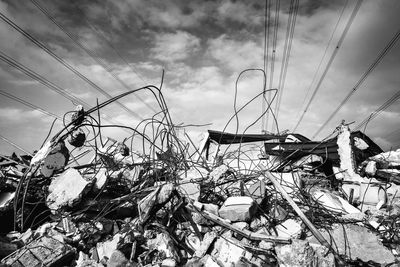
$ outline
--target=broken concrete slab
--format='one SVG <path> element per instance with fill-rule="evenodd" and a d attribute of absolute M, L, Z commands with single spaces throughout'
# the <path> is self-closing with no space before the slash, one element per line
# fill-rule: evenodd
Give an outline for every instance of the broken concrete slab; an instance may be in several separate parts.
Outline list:
<path fill-rule="evenodd" d="M 284 245 L 279 245 L 275 247 L 277 258 L 280 266 L 285 267 L 310 267 L 314 266 L 329 267 L 336 267 L 335 263 L 334 258 L 332 254 L 324 255 L 319 254 L 321 253 L 316 253 L 314 249 L 310 245 L 308 241 L 295 239 L 292 244 Z"/>
<path fill-rule="evenodd" d="M 68 169 L 55 178 L 51 183 L 49 187 L 49 194 L 46 200 L 46 204 L 52 211 L 57 210 L 63 208 L 69 207 L 73 207 L 78 204 L 81 200 L 83 195 L 87 193 L 91 189 L 92 183 L 84 179 L 77 170 L 73 169 Z"/>
<path fill-rule="evenodd" d="M 40 165 L 40 172 L 43 176 L 47 177 L 51 177 L 55 171 L 61 170 L 65 167 L 68 162 L 69 158 L 69 152 L 65 145 L 64 141 L 60 141 L 55 144 L 49 141 L 35 154 L 31 161 L 31 166 L 36 165 Z"/>
<path fill-rule="evenodd" d="M 360 259 L 365 262 L 372 261 L 384 265 L 392 263 L 396 260 L 395 258 L 389 249 L 383 246 L 377 235 L 373 233 L 366 228 L 358 225 L 353 225 L 349 224 L 339 225 L 333 225 L 333 230 L 328 232 L 326 231 L 321 231 L 321 233 L 328 241 L 331 240 L 332 245 L 336 247 L 339 254 L 348 256 L 353 260 Z M 320 243 L 314 237 L 311 237 L 308 242 L 318 244 Z"/>
<path fill-rule="evenodd" d="M 339 196 L 334 194 L 331 192 L 327 190 L 321 189 L 313 189 L 310 193 L 316 202 L 320 203 L 322 205 L 327 209 L 338 213 L 345 214 L 358 213 L 361 211 L 360 210 L 351 205 L 349 202 Z"/>
<path fill-rule="evenodd" d="M 181 261 L 180 260 L 180 257 L 178 252 L 170 236 L 166 233 L 161 232 L 163 233 L 158 233 L 155 238 L 151 239 L 147 239 L 146 244 L 150 251 L 156 250 L 164 256 L 162 256 L 163 260 L 168 258 L 173 259 L 177 262 Z"/>
<path fill-rule="evenodd" d="M 241 243 L 237 240 L 232 238 L 218 238 L 215 242 L 212 250 L 210 254 L 216 261 L 220 266 L 227 267 L 236 266 L 240 262 L 242 257 L 246 255 L 246 250 L 236 244 Z"/>
<path fill-rule="evenodd" d="M 33 241 L 28 244 L 2 260 L 1 263 L 7 266 L 19 267 L 24 266 L 28 267 L 35 266 L 62 266 L 69 265 L 74 258 L 76 252 L 74 248 L 52 237 L 44 236 Z"/>
<path fill-rule="evenodd" d="M 128 260 L 122 252 L 118 250 L 115 250 L 111 255 L 108 261 L 107 262 L 107 267 L 123 267 L 128 266 L 129 262 Z"/>
<path fill-rule="evenodd" d="M 251 197 L 245 196 L 239 196 L 237 197 L 230 197 L 227 199 L 219 210 L 220 217 L 232 221 L 230 222 L 246 221 L 250 221 L 256 209 L 255 201 Z"/>
<path fill-rule="evenodd" d="M 207 232 L 204 236 L 202 241 L 201 242 L 199 247 L 195 252 L 194 256 L 200 258 L 202 258 L 207 252 L 209 248 L 214 241 L 217 237 L 217 233 L 212 231 L 213 232 Z"/>

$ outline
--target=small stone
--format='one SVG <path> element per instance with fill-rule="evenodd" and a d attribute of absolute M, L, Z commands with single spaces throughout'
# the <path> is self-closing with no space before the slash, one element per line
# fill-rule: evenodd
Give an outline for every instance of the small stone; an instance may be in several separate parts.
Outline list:
<path fill-rule="evenodd" d="M 375 165 L 377 165 L 375 161 L 369 161 L 366 166 L 365 168 L 365 172 L 370 176 L 375 176 L 376 170 L 377 172 L 377 166 Z"/>

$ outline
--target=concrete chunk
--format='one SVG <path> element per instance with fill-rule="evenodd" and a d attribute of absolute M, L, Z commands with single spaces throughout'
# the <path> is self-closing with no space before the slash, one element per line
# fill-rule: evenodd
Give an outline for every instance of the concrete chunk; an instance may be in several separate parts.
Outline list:
<path fill-rule="evenodd" d="M 13 266 L 17 267 L 24 266 L 28 267 L 35 266 L 63 266 L 67 265 L 71 262 L 74 257 L 75 253 L 75 249 L 68 245 L 63 243 L 56 239 L 48 236 L 44 236 L 33 241 L 1 261 L 1 263 L 7 266 Z"/>
<path fill-rule="evenodd" d="M 250 221 L 255 211 L 255 204 L 254 200 L 250 197 L 246 196 L 239 196 L 237 197 L 229 197 L 224 203 L 220 209 L 219 212 L 220 217 L 230 220 L 231 222 L 244 221 Z"/>
<path fill-rule="evenodd" d="M 90 190 L 91 183 L 85 180 L 76 169 L 68 169 L 61 174 L 52 181 L 49 187 L 49 194 L 46 200 L 46 204 L 50 209 L 55 210 L 66 207 L 72 207 L 79 203 L 83 195 Z"/>
<path fill-rule="evenodd" d="M 240 264 L 241 260 L 241 259 L 245 254 L 246 256 L 246 252 L 244 249 L 234 243 L 239 243 L 239 241 L 231 238 L 218 238 L 215 242 L 213 249 L 211 252 L 211 256 L 215 259 L 216 259 L 218 264 L 224 267 L 239 266 L 236 264 Z"/>
<path fill-rule="evenodd" d="M 325 256 L 321 253 L 319 248 L 317 253 L 310 245 L 307 241 L 294 239 L 292 244 L 280 246 L 276 246 L 275 249 L 278 261 L 280 266 L 287 267 L 310 267 L 314 266 L 325 267 L 334 267 L 335 263 L 333 255 L 329 254 Z"/>
<path fill-rule="evenodd" d="M 340 254 L 349 256 L 352 260 L 356 260 L 358 258 L 365 262 L 372 261 L 385 265 L 394 262 L 395 258 L 388 248 L 384 247 L 376 235 L 368 230 L 367 228 L 356 225 L 345 224 L 343 225 L 335 225 L 333 230 L 329 232 L 321 231 L 321 233 L 325 238 L 327 240 L 335 243 L 339 253 Z M 319 243 L 314 237 L 310 239 L 310 243 Z"/>

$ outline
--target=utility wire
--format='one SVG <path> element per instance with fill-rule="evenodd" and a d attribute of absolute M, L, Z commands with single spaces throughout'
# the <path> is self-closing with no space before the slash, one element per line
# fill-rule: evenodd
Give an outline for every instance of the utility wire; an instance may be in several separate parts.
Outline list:
<path fill-rule="evenodd" d="M 33 36 L 21 28 L 1 12 L 0 13 L 0 18 L 32 42 L 63 65 L 68 69 L 95 89 L 100 92 L 109 99 L 113 97 L 105 91 L 84 75 L 77 70 L 71 65 L 64 60 L 53 52 L 47 47 Z M 139 115 L 121 103 L 117 101 L 115 102 L 127 112 L 137 118 L 144 120 Z"/>
<path fill-rule="evenodd" d="M 286 76 L 290 57 L 295 28 L 299 5 L 299 0 L 291 0 L 289 12 L 290 14 L 288 19 L 288 23 L 286 35 L 283 55 L 282 59 L 281 70 L 279 79 L 278 92 L 278 98 L 276 104 L 275 112 L 276 120 L 278 120 L 279 112 L 282 99 L 284 91 Z"/>
<path fill-rule="evenodd" d="M 355 130 L 358 130 L 368 123 L 373 119 L 378 116 L 381 112 L 385 110 L 397 101 L 400 97 L 400 91 L 398 91 L 390 98 L 385 102 L 378 108 L 373 112 L 372 111 L 371 115 L 366 118 L 355 127 Z"/>
<path fill-rule="evenodd" d="M 127 84 L 116 75 L 113 73 L 111 68 L 106 65 L 110 65 L 109 64 L 98 58 L 94 52 L 80 42 L 78 36 L 68 31 L 60 24 L 57 21 L 50 13 L 35 0 L 30 0 L 46 17 L 50 20 L 65 34 L 70 38 L 72 42 L 87 53 L 94 61 L 100 65 L 116 80 L 128 91 L 132 90 L 131 89 Z M 154 108 L 145 102 L 139 95 L 135 94 L 135 95 L 143 104 L 149 108 L 154 112 L 157 112 Z"/>
<path fill-rule="evenodd" d="M 76 97 L 70 93 L 66 90 L 56 85 L 27 67 L 8 56 L 1 51 L 0 52 L 0 59 L 9 65 L 17 69 L 29 77 L 39 82 L 47 87 L 51 90 L 54 91 L 59 94 L 71 101 L 73 105 L 77 105 L 79 104 L 83 106 L 87 110 L 91 108 L 91 106 L 87 103 L 79 98 Z M 104 115 L 108 120 L 109 121 L 115 123 L 114 121 L 107 116 L 104 113 Z"/>
<path fill-rule="evenodd" d="M 267 73 L 268 63 L 268 56 L 269 36 L 269 25 L 268 27 L 269 22 L 269 18 L 268 16 L 270 8 L 269 5 L 269 1 L 265 0 L 264 25 L 264 41 L 263 62 L 263 69 L 265 74 L 266 74 Z M 265 120 L 266 100 L 266 93 L 265 88 L 263 88 L 264 92 L 263 91 L 262 106 L 262 114 L 264 114 L 261 120 L 262 125 L 261 127 L 261 131 L 263 134 L 264 130 L 266 130 L 265 124 Z M 265 84 L 267 81 L 267 76 L 265 75 Z"/>
<path fill-rule="evenodd" d="M 326 47 L 323 55 L 315 72 L 313 76 L 313 78 L 310 84 L 304 97 L 302 102 L 301 106 L 302 108 L 304 104 L 314 83 L 316 79 L 323 62 L 327 54 L 328 50 L 328 49 L 331 45 L 333 38 L 336 32 L 342 18 L 345 10 L 348 4 L 349 0 L 347 0 L 345 3 L 345 4 L 342 9 L 338 19 L 330 37 L 330 38 Z"/>
<path fill-rule="evenodd" d="M 277 37 L 279 25 L 279 14 L 280 4 L 280 0 L 276 0 L 275 12 L 274 23 L 274 28 L 272 44 L 272 52 L 271 61 L 270 74 L 269 85 L 269 89 L 271 89 L 273 85 L 274 69 L 276 53 Z M 269 116 L 269 112 L 267 112 L 266 117 L 266 128 L 268 128 Z M 271 92 L 269 92 L 268 97 L 268 103 L 272 102 L 271 101 Z"/>
<path fill-rule="evenodd" d="M 6 92 L 2 90 L 0 90 L 0 95 L 2 95 L 18 102 L 22 104 L 40 112 L 44 114 L 60 120 L 62 121 L 63 120 L 62 117 L 55 114 L 47 111 L 31 103 L 20 98 L 16 96 Z"/>
<path fill-rule="evenodd" d="M 22 151 L 28 155 L 32 156 L 32 153 L 29 152 L 23 148 L 19 146 L 7 138 L 0 134 L 0 139 L 1 139 L 8 143 L 14 147 Z"/>
<path fill-rule="evenodd" d="M 148 84 L 148 82 L 140 75 L 138 70 L 123 57 L 118 51 L 115 47 L 107 38 L 102 31 L 101 31 L 94 26 L 89 20 L 85 18 L 85 20 L 87 24 L 102 40 L 106 42 L 113 52 L 118 56 L 121 61 L 127 65 L 131 70 L 137 76 L 142 80 L 144 84 Z"/>
<path fill-rule="evenodd" d="M 86 109 L 90 108 L 90 105 L 82 100 L 74 96 L 70 93 L 51 82 L 42 76 L 38 74 L 32 70 L 26 67 L 12 58 L 8 56 L 1 51 L 0 52 L 0 60 L 4 61 L 4 62 L 13 67 L 24 73 L 24 74 L 37 81 L 59 94 L 71 101 L 74 105 L 78 105 L 79 104 L 86 108 Z"/>
<path fill-rule="evenodd" d="M 319 80 L 316 86 L 310 99 L 307 104 L 296 125 L 294 128 L 293 132 L 297 130 L 298 127 L 302 121 L 304 117 L 315 97 L 315 96 L 320 88 L 321 85 L 324 80 L 326 75 L 330 68 L 348 32 L 348 31 L 354 20 L 359 10 L 363 0 L 358 0 L 353 10 L 352 14 L 351 14 L 344 30 L 335 48 L 333 53 L 330 58 L 326 66 L 324 71 Z"/>
<path fill-rule="evenodd" d="M 331 120 L 338 112 L 347 102 L 351 97 L 359 88 L 363 83 L 365 80 L 381 61 L 393 47 L 396 43 L 398 40 L 400 36 L 400 29 L 399 29 L 389 42 L 379 54 L 372 64 L 369 67 L 366 71 L 357 82 L 350 92 L 349 92 L 339 105 L 322 125 L 316 132 L 313 137 L 313 138 L 321 132 L 322 130 Z"/>

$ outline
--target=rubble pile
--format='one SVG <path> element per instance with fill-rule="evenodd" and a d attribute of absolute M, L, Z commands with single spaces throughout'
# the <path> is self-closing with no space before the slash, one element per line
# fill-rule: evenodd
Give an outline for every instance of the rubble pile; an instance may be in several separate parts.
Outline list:
<path fill-rule="evenodd" d="M 104 139 L 102 132 L 104 125 L 89 114 L 97 109 L 85 112 L 79 107 L 66 126 L 32 156 L 2 156 L 0 163 L 0 210 L 2 229 L 0 240 L 0 252 L 1 264 L 7 266 L 270 266 L 385 266 L 399 264 L 400 242 L 399 226 L 400 222 L 400 150 L 384 152 L 361 132 L 351 132 L 347 125 L 340 125 L 336 131 L 336 137 L 322 142 L 316 142 L 298 134 L 232 134 L 210 130 L 198 148 L 191 140 L 178 137 L 177 129 L 172 123 L 166 110 L 162 119 L 143 122 L 148 128 L 143 132 L 127 127 L 132 136 L 118 142 L 110 138 Z M 141 145 L 134 145 L 139 138 Z"/>

